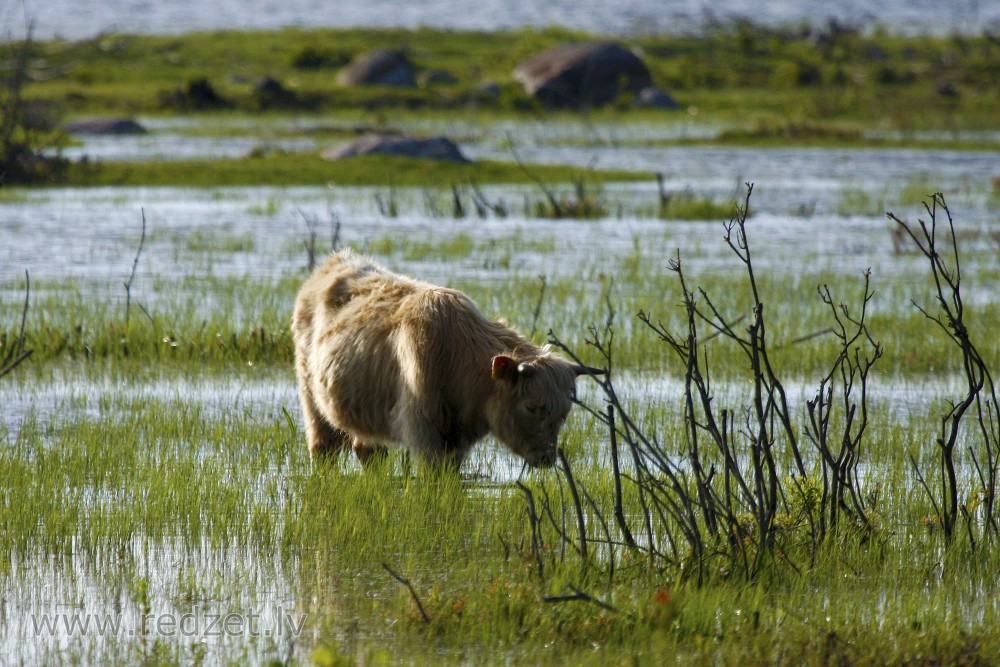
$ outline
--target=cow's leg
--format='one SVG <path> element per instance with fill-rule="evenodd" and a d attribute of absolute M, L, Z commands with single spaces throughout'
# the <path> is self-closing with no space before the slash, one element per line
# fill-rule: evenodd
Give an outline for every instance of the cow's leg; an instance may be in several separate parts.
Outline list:
<path fill-rule="evenodd" d="M 355 454 L 358 459 L 365 468 L 380 464 L 386 461 L 388 457 L 388 448 L 379 444 L 372 444 L 363 442 L 355 437 L 352 447 Z"/>
<path fill-rule="evenodd" d="M 443 451 L 432 460 L 427 461 L 437 469 L 455 473 L 459 472 L 467 452 L 452 448 L 448 448 Z"/>
<path fill-rule="evenodd" d="M 312 459 L 333 457 L 341 453 L 351 443 L 351 436 L 344 431 L 333 427 L 323 418 L 314 402 L 311 391 L 306 387 L 300 387 L 300 397 L 304 418 L 308 449 Z"/>
<path fill-rule="evenodd" d="M 318 418 L 307 431 L 308 445 L 311 458 L 315 460 L 330 459 L 342 453 L 351 441 L 351 436 L 346 432 L 329 426 L 322 418 Z"/>
<path fill-rule="evenodd" d="M 468 447 L 462 447 L 457 443 L 448 442 L 434 423 L 418 418 L 410 418 L 404 425 L 404 440 L 408 446 L 410 453 L 425 467 L 445 470 L 458 471 L 468 451 Z"/>

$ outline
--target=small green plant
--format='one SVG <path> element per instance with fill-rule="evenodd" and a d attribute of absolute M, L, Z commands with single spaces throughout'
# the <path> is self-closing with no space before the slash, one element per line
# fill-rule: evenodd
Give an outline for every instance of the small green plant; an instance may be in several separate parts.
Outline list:
<path fill-rule="evenodd" d="M 886 200 L 882 194 L 874 193 L 859 187 L 848 187 L 843 189 L 837 204 L 837 214 L 844 216 L 862 215 L 867 216 L 880 216 L 885 212 Z"/>
<path fill-rule="evenodd" d="M 724 220 L 730 215 L 732 208 L 732 203 L 722 203 L 712 199 L 699 197 L 689 190 L 676 193 L 671 193 L 665 197 L 661 197 L 658 215 L 661 219 L 676 220 Z"/>
<path fill-rule="evenodd" d="M 249 212 L 252 214 L 267 217 L 271 217 L 277 214 L 282 209 L 282 202 L 274 197 L 268 197 L 266 201 L 262 204 L 254 205 L 249 208 Z"/>
<path fill-rule="evenodd" d="M 570 218 L 575 219 L 595 219 L 607 217 L 608 208 L 600 194 L 589 192 L 586 185 L 580 180 L 575 186 L 573 196 L 566 195 L 562 196 L 548 193 L 545 200 L 535 202 L 532 211 L 534 217 L 556 219 Z"/>
<path fill-rule="evenodd" d="M 185 236 L 184 243 L 186 250 L 193 252 L 221 252 L 225 253 L 248 252 L 253 251 L 256 245 L 255 238 L 250 233 L 228 234 L 213 230 L 198 228 Z"/>

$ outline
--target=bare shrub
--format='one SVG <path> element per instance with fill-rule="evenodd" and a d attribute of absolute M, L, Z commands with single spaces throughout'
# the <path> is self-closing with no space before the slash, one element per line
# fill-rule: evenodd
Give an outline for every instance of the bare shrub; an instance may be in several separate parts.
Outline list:
<path fill-rule="evenodd" d="M 920 482 L 934 507 L 936 521 L 949 541 L 955 536 L 960 513 L 973 546 L 977 540 L 1000 533 L 996 515 L 997 481 L 1000 464 L 1000 409 L 993 377 L 970 333 L 966 310 L 961 290 L 962 274 L 958 242 L 953 218 L 943 195 L 937 192 L 923 204 L 929 220 L 919 219 L 916 224 L 907 222 L 890 212 L 886 215 L 928 261 L 937 307 L 934 311 L 914 302 L 914 306 L 941 330 L 961 355 L 965 391 L 941 416 L 940 433 L 936 442 L 939 453 L 939 469 L 937 473 L 922 469 L 915 459 L 911 461 Z M 956 470 L 956 458 L 963 454 L 958 447 L 963 428 L 970 428 L 973 436 L 966 450 L 968 461 L 976 473 L 970 486 L 962 483 Z"/>
<path fill-rule="evenodd" d="M 662 442 L 652 428 L 641 426 L 620 398 L 613 382 L 614 340 L 613 312 L 602 329 L 591 325 L 587 341 L 602 357 L 609 374 L 594 380 L 600 384 L 606 407 L 582 406 L 608 429 L 614 497 L 610 508 L 597 502 L 581 482 L 574 479 L 565 457 L 561 455 L 556 498 L 543 486 L 532 491 L 521 485 L 528 501 L 533 551 L 553 542 L 567 546 L 589 569 L 595 562 L 612 571 L 620 566 L 616 553 L 643 553 L 651 564 L 702 582 L 713 576 L 738 576 L 752 581 L 768 566 L 799 568 L 800 561 L 811 562 L 831 538 L 867 539 L 879 530 L 873 518 L 878 493 L 866 491 L 857 471 L 868 426 L 868 385 L 871 371 L 883 350 L 870 334 L 865 320 L 872 295 L 869 272 L 865 271 L 859 304 L 855 307 L 836 301 L 828 285 L 818 287 L 819 297 L 830 308 L 833 324 L 823 331 L 836 337 L 839 350 L 811 399 L 795 415 L 771 358 L 763 298 L 758 287 L 746 225 L 753 185 L 748 185 L 744 201 L 726 227 L 726 241 L 745 270 L 745 285 L 753 299 L 750 323 L 724 315 L 705 291 L 690 289 L 679 255 L 669 263 L 680 285 L 686 327 L 675 333 L 642 311 L 637 318 L 673 350 L 683 369 L 683 442 Z M 733 407 L 720 406 L 712 389 L 709 349 L 703 343 L 715 336 L 736 347 L 748 360 L 750 391 Z M 637 500 L 639 512 L 623 512 L 623 496 Z M 575 354 L 550 331 L 550 342 L 578 361 Z M 546 551 L 552 557 L 565 552 L 565 546 Z"/>

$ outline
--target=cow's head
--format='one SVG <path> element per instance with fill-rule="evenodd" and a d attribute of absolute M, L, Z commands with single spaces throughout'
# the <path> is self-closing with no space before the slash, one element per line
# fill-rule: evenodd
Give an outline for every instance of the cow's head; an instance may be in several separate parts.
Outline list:
<path fill-rule="evenodd" d="M 520 360 L 502 354 L 492 359 L 492 377 L 496 385 L 497 402 L 491 426 L 493 433 L 510 449 L 533 467 L 550 467 L 556 462 L 559 432 L 570 410 L 575 394 L 575 380 L 578 375 L 602 372 L 575 364 L 556 356 L 546 354 L 525 360 Z"/>

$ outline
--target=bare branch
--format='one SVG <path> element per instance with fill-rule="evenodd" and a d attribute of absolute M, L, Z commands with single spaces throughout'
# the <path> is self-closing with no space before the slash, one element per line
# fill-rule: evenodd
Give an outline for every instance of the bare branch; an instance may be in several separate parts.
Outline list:
<path fill-rule="evenodd" d="M 382 562 L 381 565 L 388 573 L 392 577 L 407 588 L 419 611 L 425 623 L 429 624 L 431 620 L 424 608 L 410 581 L 392 570 L 387 563 Z"/>
<path fill-rule="evenodd" d="M 126 295 L 125 322 L 124 325 L 127 332 L 129 325 L 131 301 L 131 289 L 141 254 L 145 243 L 147 224 L 144 209 L 141 209 L 142 221 L 142 229 L 140 239 L 134 259 L 129 277 L 124 284 Z"/>

